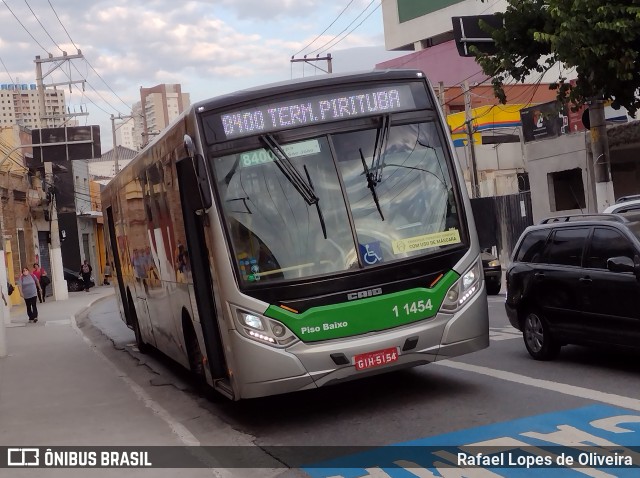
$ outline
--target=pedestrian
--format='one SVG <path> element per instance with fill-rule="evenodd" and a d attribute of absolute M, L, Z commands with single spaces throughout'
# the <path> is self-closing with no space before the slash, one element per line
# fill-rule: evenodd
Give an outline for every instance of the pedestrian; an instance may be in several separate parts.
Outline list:
<path fill-rule="evenodd" d="M 85 259 L 83 264 L 82 265 L 80 270 L 80 274 L 84 282 L 84 287 L 86 292 L 89 292 L 89 290 L 91 286 L 91 276 L 92 268 L 88 262 L 89 261 Z"/>
<path fill-rule="evenodd" d="M 105 266 L 104 271 L 104 285 L 110 285 L 111 270 L 111 266 L 107 263 Z"/>
<path fill-rule="evenodd" d="M 39 282 L 41 281 L 42 274 L 44 271 L 44 269 L 40 267 L 38 263 L 34 263 L 33 265 L 33 269 L 32 274 L 36 277 Z M 44 302 L 44 298 L 43 298 L 41 289 L 39 289 L 38 292 L 38 298 L 40 303 Z"/>
<path fill-rule="evenodd" d="M 38 291 L 40 288 L 39 282 L 34 274 L 30 272 L 29 267 L 23 267 L 22 273 L 17 282 L 18 287 L 21 295 L 24 298 L 27 310 L 29 321 L 35 323 L 38 321 L 38 316 L 37 303 Z"/>
<path fill-rule="evenodd" d="M 42 271 L 40 278 L 40 288 L 41 292 L 40 294 L 41 298 L 40 302 L 42 303 L 45 302 L 46 296 L 46 290 L 51 281 L 46 271 L 47 270 L 41 269 Z"/>

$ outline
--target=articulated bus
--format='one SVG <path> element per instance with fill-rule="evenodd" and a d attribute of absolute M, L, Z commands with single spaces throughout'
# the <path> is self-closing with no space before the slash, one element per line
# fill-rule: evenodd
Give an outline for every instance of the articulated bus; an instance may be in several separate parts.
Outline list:
<path fill-rule="evenodd" d="M 119 306 L 123 320 L 135 332 L 138 349 L 156 348 L 188 369 L 198 382 L 235 400 L 305 390 L 445 359 L 483 349 L 489 345 L 487 301 L 478 241 L 464 180 L 443 116 L 427 78 L 418 70 L 391 70 L 301 79 L 237 92 L 193 104 L 129 163 L 107 186 L 101 196 Z"/>

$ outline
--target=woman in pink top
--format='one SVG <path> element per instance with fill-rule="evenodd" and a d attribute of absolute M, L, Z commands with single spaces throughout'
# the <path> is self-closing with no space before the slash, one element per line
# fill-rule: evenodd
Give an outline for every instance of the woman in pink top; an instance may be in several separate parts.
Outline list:
<path fill-rule="evenodd" d="M 34 263 L 33 265 L 33 269 L 32 274 L 37 278 L 38 282 L 40 282 L 42 274 L 42 272 L 45 270 L 40 267 L 38 263 Z M 44 300 L 44 295 L 41 288 L 39 288 L 38 291 L 38 299 L 41 304 Z"/>

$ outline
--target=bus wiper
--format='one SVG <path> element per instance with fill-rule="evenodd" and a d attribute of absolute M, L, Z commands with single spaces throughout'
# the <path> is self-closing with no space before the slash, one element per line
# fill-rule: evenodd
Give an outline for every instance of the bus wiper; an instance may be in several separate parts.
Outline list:
<path fill-rule="evenodd" d="M 320 208 L 319 201 L 316 201 L 315 204 L 319 220 L 322 230 L 324 238 L 327 239 L 327 235 L 326 226 L 322 212 Z M 308 180 L 308 182 L 312 190 L 314 190 L 313 184 L 309 173 L 306 165 L 303 166 L 303 167 Z"/>
<path fill-rule="evenodd" d="M 384 164 L 384 156 L 386 151 L 390 129 L 390 115 L 385 115 L 382 119 L 382 123 L 377 131 L 371 168 L 374 172 L 373 179 L 375 184 L 382 182 L 382 175 Z"/>
<path fill-rule="evenodd" d="M 307 183 L 294 166 L 288 156 L 272 135 L 261 135 L 260 138 L 275 157 L 275 162 L 278 167 L 291 184 L 298 192 L 307 203 L 309 205 L 316 204 L 319 200 L 311 186 Z"/>
<path fill-rule="evenodd" d="M 383 222 L 384 218 L 379 201 L 376 190 L 376 184 L 375 180 L 374 175 L 369 169 L 367 165 L 361 148 L 359 148 L 359 151 L 362 162 L 363 168 L 367 181 L 367 185 L 370 190 L 375 204 Z"/>

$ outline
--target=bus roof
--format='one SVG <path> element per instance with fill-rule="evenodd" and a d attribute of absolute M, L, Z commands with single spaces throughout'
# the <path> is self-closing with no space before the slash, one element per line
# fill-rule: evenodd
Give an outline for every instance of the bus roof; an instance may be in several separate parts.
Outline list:
<path fill-rule="evenodd" d="M 413 69 L 387 69 L 324 75 L 290 80 L 257 86 L 204 100 L 191 104 L 199 113 L 215 109 L 228 107 L 237 103 L 255 100 L 267 96 L 276 95 L 280 92 L 286 92 L 297 89 L 304 89 L 316 86 L 325 86 L 342 85 L 346 83 L 376 80 L 383 81 L 388 80 L 415 79 L 419 73 L 425 78 L 424 72 Z"/>

